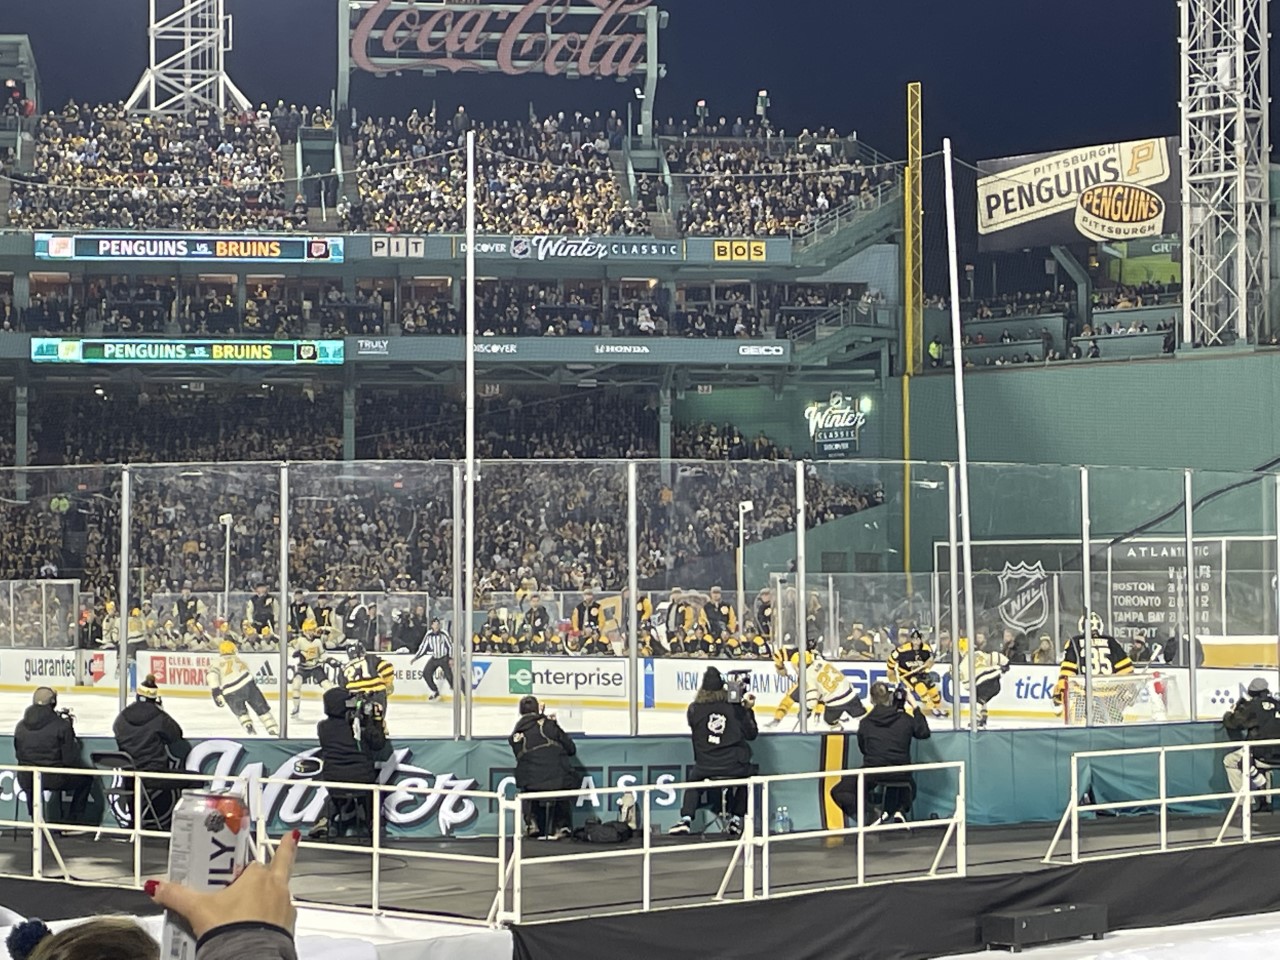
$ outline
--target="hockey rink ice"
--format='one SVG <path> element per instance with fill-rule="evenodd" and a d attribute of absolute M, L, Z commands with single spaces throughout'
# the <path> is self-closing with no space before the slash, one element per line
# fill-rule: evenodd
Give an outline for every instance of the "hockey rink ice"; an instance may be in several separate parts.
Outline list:
<path fill-rule="evenodd" d="M 387 718 L 391 737 L 453 737 L 454 714 L 451 698 L 447 695 L 431 703 L 422 698 L 392 697 Z M 179 722 L 188 738 L 240 738 L 248 736 L 229 710 L 218 707 L 208 697 L 164 697 L 164 708 Z M 60 692 L 58 706 L 72 708 L 77 733 L 83 736 L 109 736 L 119 707 L 117 691 Z M 630 734 L 629 714 L 625 708 L 558 708 L 553 705 L 549 707 L 569 733 L 596 736 L 626 736 Z M 507 737 L 517 720 L 516 705 L 477 704 L 474 709 L 472 735 L 479 737 Z M 684 710 L 648 709 L 640 711 L 639 735 L 687 734 L 688 730 Z M 323 718 L 319 697 L 313 693 L 302 701 L 301 716 L 288 719 L 289 739 L 309 739 L 315 736 L 315 724 Z M 31 702 L 30 692 L 0 692 L 0 728 L 12 729 Z M 768 727 L 775 704 L 757 702 L 755 711 L 761 735 L 799 732 L 798 721 L 794 713 L 775 727 Z M 1061 726 L 1061 720 L 1056 723 L 1024 719 L 1004 719 L 992 716 L 987 726 L 994 729 L 1023 729 Z M 953 718 L 928 718 L 932 730 L 952 730 Z M 832 732 L 817 720 L 809 725 L 809 733 Z M 857 721 L 844 720 L 842 731 L 855 732 Z M 279 704 L 269 698 L 277 723 L 281 721 Z M 259 724 L 255 736 L 268 736 Z"/>

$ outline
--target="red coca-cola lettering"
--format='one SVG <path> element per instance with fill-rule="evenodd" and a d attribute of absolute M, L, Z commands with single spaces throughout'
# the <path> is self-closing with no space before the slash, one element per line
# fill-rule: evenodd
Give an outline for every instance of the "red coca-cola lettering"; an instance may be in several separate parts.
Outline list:
<path fill-rule="evenodd" d="M 482 72 L 489 68 L 477 61 L 486 44 L 494 46 L 497 71 L 514 76 L 538 72 L 555 77 L 575 69 L 579 76 L 628 77 L 642 65 L 647 45 L 646 33 L 629 28 L 631 15 L 648 8 L 654 0 L 591 0 L 592 7 L 574 5 L 574 0 L 529 0 L 516 14 L 488 9 L 482 4 L 436 10 L 425 16 L 415 7 L 397 11 L 382 27 L 378 24 L 394 0 L 376 0 L 353 29 L 351 39 L 352 63 L 366 72 L 409 69 L 443 69 L 452 72 Z M 382 32 L 375 45 L 394 63 L 375 64 L 369 51 L 375 30 Z M 574 23 L 584 26 L 592 18 L 589 31 L 569 29 Z M 407 56 L 414 50 L 422 57 Z"/>

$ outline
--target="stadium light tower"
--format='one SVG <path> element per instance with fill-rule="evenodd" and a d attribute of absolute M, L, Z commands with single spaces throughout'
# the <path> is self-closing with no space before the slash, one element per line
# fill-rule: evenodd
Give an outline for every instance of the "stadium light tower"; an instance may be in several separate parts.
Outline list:
<path fill-rule="evenodd" d="M 127 110 L 163 114 L 186 115 L 199 108 L 223 111 L 231 107 L 246 111 L 250 108 L 249 101 L 228 76 L 225 67 L 225 54 L 231 50 L 232 20 L 225 12 L 225 0 L 149 0 L 150 16 L 148 32 L 149 66 L 125 103 Z"/>
<path fill-rule="evenodd" d="M 1180 0 L 1182 228 L 1184 341 L 1215 345 L 1269 333 L 1266 296 L 1269 277 L 1269 216 L 1268 205 L 1269 105 L 1267 0 Z"/>

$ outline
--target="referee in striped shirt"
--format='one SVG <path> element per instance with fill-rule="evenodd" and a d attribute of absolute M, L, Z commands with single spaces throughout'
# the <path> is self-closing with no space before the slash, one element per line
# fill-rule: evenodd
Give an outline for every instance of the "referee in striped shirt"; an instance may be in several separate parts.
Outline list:
<path fill-rule="evenodd" d="M 422 657 L 427 657 L 427 663 L 423 672 L 423 678 L 430 691 L 429 701 L 439 699 L 441 695 L 435 680 L 436 671 L 441 669 L 446 682 L 456 691 L 452 665 L 452 642 L 447 632 L 441 629 L 439 618 L 433 618 L 416 654 L 411 662 L 415 662 Z"/>

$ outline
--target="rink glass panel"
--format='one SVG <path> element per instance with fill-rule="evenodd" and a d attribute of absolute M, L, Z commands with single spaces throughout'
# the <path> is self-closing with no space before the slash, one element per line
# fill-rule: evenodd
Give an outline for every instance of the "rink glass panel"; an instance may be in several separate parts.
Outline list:
<path fill-rule="evenodd" d="M 781 577 L 782 593 L 795 590 L 797 504 L 795 464 L 766 461 L 645 461 L 637 464 L 637 574 L 641 595 L 647 595 L 653 607 L 654 633 L 668 654 L 658 658 L 682 663 L 674 693 L 663 693 L 666 684 L 657 684 L 658 696 L 648 697 L 643 663 L 635 684 L 640 698 L 639 733 L 684 732 L 683 709 L 692 701 L 707 666 L 713 663 L 723 671 L 734 668 L 735 662 L 750 667 L 753 658 L 728 653 L 733 645 L 711 644 L 712 653 L 685 652 L 670 654 L 679 615 L 670 615 L 672 601 L 690 605 L 696 624 L 698 612 L 711 600 L 711 587 L 720 587 L 721 602 L 732 607 L 736 639 L 760 633 L 772 645 L 796 629 L 781 611 L 786 599 L 775 589 L 773 622 L 767 630 L 756 622 L 756 605 L 763 589 L 775 587 L 775 580 Z M 740 565 L 738 550 L 740 517 L 743 548 Z"/>
<path fill-rule="evenodd" d="M 476 695 L 470 730 L 476 736 L 508 736 L 518 715 L 506 698 L 529 692 L 545 701 L 570 724 L 575 708 L 581 721 L 583 709 L 566 705 L 567 687 L 538 668 L 539 658 L 565 659 L 571 647 L 585 642 L 585 636 L 573 633 L 565 625 L 585 588 L 591 588 L 605 611 L 606 627 L 601 636 L 615 654 L 620 648 L 618 601 L 628 576 L 627 464 L 620 461 L 485 461 L 478 464 L 475 509 L 473 617 L 468 642 L 490 621 L 495 627 L 494 652 L 472 652 L 472 676 L 495 667 L 497 675 Z M 526 619 L 535 588 L 552 619 L 552 635 L 534 639 Z M 593 701 L 604 699 L 626 711 L 625 685 L 613 684 L 608 691 L 590 683 L 586 696 Z M 449 702 L 451 691 L 435 704 Z"/>
<path fill-rule="evenodd" d="M 1277 476 L 1259 473 L 1199 472 L 1192 474 L 1192 522 L 1196 542 L 1195 585 L 1196 639 L 1204 665 L 1254 671 L 1277 689 L 1277 625 L 1276 534 Z M 1201 713 L 1212 706 L 1201 697 Z"/>
<path fill-rule="evenodd" d="M 424 628 L 412 627 L 439 616 L 442 628 L 456 638 L 459 623 L 453 608 L 453 518 L 455 471 L 453 464 L 410 461 L 290 463 L 287 488 L 289 528 L 288 605 L 301 590 L 301 601 L 321 620 L 323 607 L 331 608 L 330 627 L 319 631 L 325 645 L 328 675 L 335 680 L 347 658 L 346 644 L 360 638 L 370 651 L 416 654 Z M 307 739 L 315 736 L 315 724 L 322 716 L 320 687 L 308 682 L 303 686 L 298 718 L 289 717 L 289 737 Z M 396 658 L 399 696 L 425 701 L 425 693 L 408 675 L 420 672 L 423 660 L 413 670 L 407 659 Z M 452 736 L 456 727 L 451 712 L 441 710 L 426 727 L 414 724 L 414 736 Z M 363 608 L 359 623 L 369 622 L 369 632 L 358 638 L 354 627 L 358 617 L 344 615 Z M 291 683 L 296 661 L 291 650 L 287 659 L 287 682 Z"/>
<path fill-rule="evenodd" d="M 221 642 L 234 642 L 269 707 L 265 715 L 251 710 L 252 735 L 265 736 L 280 728 L 285 678 L 280 654 L 281 608 L 281 472 L 279 463 L 141 465 L 131 467 L 130 603 L 142 611 L 140 630 L 131 629 L 129 660 L 137 659 L 137 679 L 155 672 L 167 709 L 191 736 L 250 735 L 228 706 L 217 707 L 205 676 L 217 660 Z M 258 583 L 266 583 L 266 593 L 275 600 L 275 622 L 270 634 L 253 629 L 250 597 Z M 186 581 L 205 604 L 192 623 L 183 623 L 183 611 L 174 604 L 159 610 L 153 596 L 180 593 Z"/>
<path fill-rule="evenodd" d="M 62 705 L 71 707 L 78 717 L 77 730 L 84 735 L 109 731 L 117 697 L 116 664 L 106 645 L 89 641 L 95 619 L 114 635 L 119 621 L 112 612 L 103 624 L 100 612 L 108 601 L 117 609 L 120 561 L 121 467 L 98 467 L 6 468 L 0 471 L 0 544 L 0 635 L 0 649 L 15 658 L 12 667 L 4 670 L 4 690 L 11 695 L 10 722 L 15 722 L 36 687 L 48 684 L 59 691 Z M 79 650 L 82 623 L 87 647 Z M 103 637 L 113 646 L 115 635 Z"/>

